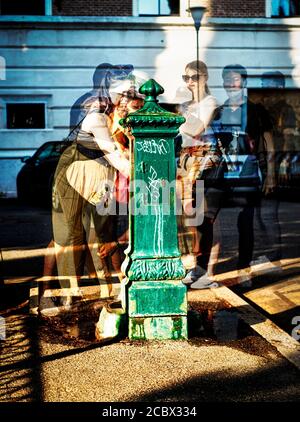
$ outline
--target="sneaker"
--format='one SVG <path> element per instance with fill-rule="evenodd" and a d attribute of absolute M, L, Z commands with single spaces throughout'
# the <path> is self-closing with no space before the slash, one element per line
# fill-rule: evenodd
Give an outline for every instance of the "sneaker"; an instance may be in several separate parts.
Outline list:
<path fill-rule="evenodd" d="M 196 266 L 196 267 L 190 270 L 186 275 L 184 279 L 182 279 L 182 283 L 186 285 L 189 285 L 193 283 L 199 279 L 199 277 L 200 277 L 206 273 L 204 269 L 203 270 L 200 266 Z"/>
<path fill-rule="evenodd" d="M 74 299 L 78 297 L 76 296 L 66 296 L 64 297 L 60 297 L 60 309 L 63 311 L 70 311 L 74 303 Z"/>
<path fill-rule="evenodd" d="M 249 270 L 243 269 L 238 271 L 237 284 L 241 285 L 244 288 L 251 288 L 252 286 L 252 282 L 251 271 Z"/>
<path fill-rule="evenodd" d="M 216 282 L 212 281 L 212 279 L 208 276 L 207 272 L 206 272 L 190 285 L 191 290 L 192 289 L 203 289 L 214 288 L 219 287 L 219 284 Z"/>
<path fill-rule="evenodd" d="M 40 314 L 43 316 L 49 317 L 56 316 L 60 313 L 60 310 L 58 306 L 56 306 L 57 304 L 56 298 L 51 297 L 47 297 L 43 296 L 40 300 L 39 309 Z"/>
<path fill-rule="evenodd" d="M 250 266 L 251 266 L 251 270 L 253 273 L 260 274 L 273 273 L 273 274 L 277 272 L 282 272 L 282 270 L 281 266 L 277 265 L 276 265 L 265 256 L 260 256 L 255 260 L 251 261 Z"/>

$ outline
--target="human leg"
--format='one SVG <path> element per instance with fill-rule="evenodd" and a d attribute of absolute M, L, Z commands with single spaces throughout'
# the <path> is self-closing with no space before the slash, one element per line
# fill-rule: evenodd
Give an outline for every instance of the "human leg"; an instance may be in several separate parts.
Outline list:
<path fill-rule="evenodd" d="M 198 278 L 190 287 L 194 289 L 209 288 L 218 287 L 218 283 L 213 281 L 214 269 L 214 265 L 218 259 L 217 255 L 219 251 L 219 245 L 215 242 L 214 235 L 214 223 L 221 207 L 222 200 L 224 195 L 224 191 L 214 188 L 208 188 L 205 193 L 205 205 L 204 218 L 203 222 L 197 229 L 199 236 L 199 252 L 197 256 L 197 267 L 201 269 L 202 273 Z"/>
<path fill-rule="evenodd" d="M 70 297 L 79 295 L 79 281 L 83 274 L 87 247 L 86 234 L 85 228 L 83 222 L 83 211 L 87 202 L 70 184 L 66 174 L 71 162 L 72 164 L 80 162 L 81 158 L 80 154 L 76 151 L 76 146 L 72 145 L 64 153 L 61 158 L 56 171 L 53 190 L 53 204 L 52 215 L 53 235 L 59 283 L 67 302 L 70 302 Z"/>
<path fill-rule="evenodd" d="M 254 241 L 253 225 L 254 211 L 254 207 L 249 198 L 247 196 L 246 203 L 243 207 L 238 216 L 238 220 L 239 244 L 239 250 L 238 269 L 241 269 L 249 267 L 253 255 Z"/>
<path fill-rule="evenodd" d="M 259 255 L 264 255 L 271 261 L 279 261 L 281 258 L 281 232 L 279 219 L 278 217 L 279 203 L 278 199 L 274 198 L 270 198 L 270 199 L 263 197 L 260 203 L 256 209 L 256 214 L 258 225 L 260 232 L 260 239 L 264 242 L 260 243 L 264 245 L 264 252 Z"/>
<path fill-rule="evenodd" d="M 282 271 L 280 260 L 281 260 L 281 230 L 278 215 L 279 201 L 275 198 L 270 198 L 262 197 L 260 204 L 256 207 L 255 212 L 257 227 L 259 231 L 258 241 L 259 241 L 258 253 L 254 260 L 251 261 L 251 271 L 256 274 L 277 273 Z"/>

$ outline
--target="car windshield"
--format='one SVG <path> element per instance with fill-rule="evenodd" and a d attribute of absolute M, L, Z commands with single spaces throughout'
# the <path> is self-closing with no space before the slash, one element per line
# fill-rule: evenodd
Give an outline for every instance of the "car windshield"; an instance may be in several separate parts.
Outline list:
<path fill-rule="evenodd" d="M 51 156 L 55 157 L 59 157 L 62 153 L 65 148 L 66 148 L 67 144 L 63 143 L 58 143 L 58 142 L 54 144 L 53 145 L 53 150 Z"/>
<path fill-rule="evenodd" d="M 46 145 L 37 153 L 35 158 L 41 161 L 50 157 L 53 147 L 53 145 L 51 144 L 47 144 L 49 145 Z"/>
<path fill-rule="evenodd" d="M 35 157 L 37 160 L 42 161 L 46 159 L 51 158 L 59 157 L 64 149 L 65 149 L 66 145 L 56 142 L 58 143 L 53 143 L 44 145 L 37 153 Z"/>

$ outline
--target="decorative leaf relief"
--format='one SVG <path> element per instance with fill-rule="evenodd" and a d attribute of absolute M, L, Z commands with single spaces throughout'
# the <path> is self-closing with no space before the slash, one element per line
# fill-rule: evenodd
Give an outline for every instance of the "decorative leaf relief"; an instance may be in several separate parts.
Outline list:
<path fill-rule="evenodd" d="M 150 126 L 151 128 L 156 127 L 165 127 L 177 129 L 185 120 L 179 116 L 177 117 L 171 117 L 155 116 L 152 114 L 148 116 L 130 116 L 121 124 L 124 126 L 130 126 L 133 128 Z"/>
<path fill-rule="evenodd" d="M 128 274 L 130 280 L 144 281 L 155 280 L 167 280 L 182 279 L 185 275 L 185 270 L 182 263 L 180 259 L 176 258 L 172 258 L 170 259 L 140 259 L 133 261 L 129 270 Z"/>
<path fill-rule="evenodd" d="M 139 91 L 145 96 L 145 102 L 143 107 L 135 112 L 129 114 L 127 117 L 120 120 L 121 126 L 126 127 L 130 126 L 135 127 L 154 126 L 163 126 L 173 128 L 177 128 L 185 121 L 184 117 L 174 113 L 172 113 L 162 108 L 158 103 L 156 97 L 163 93 L 164 89 L 155 80 L 151 79 L 142 85 Z"/>

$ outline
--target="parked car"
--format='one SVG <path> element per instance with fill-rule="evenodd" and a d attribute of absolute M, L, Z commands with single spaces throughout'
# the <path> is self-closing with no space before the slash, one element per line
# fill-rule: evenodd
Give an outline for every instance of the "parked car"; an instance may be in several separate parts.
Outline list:
<path fill-rule="evenodd" d="M 297 151 L 286 151 L 277 154 L 276 161 L 276 166 L 278 170 L 278 180 L 277 193 L 280 198 L 283 199 L 295 201 L 299 201 L 300 195 L 300 153 Z"/>
<path fill-rule="evenodd" d="M 231 189 L 232 193 L 238 194 L 250 191 L 254 188 L 261 186 L 263 177 L 262 173 L 266 173 L 268 165 L 267 160 L 269 159 L 267 151 L 262 151 L 257 154 L 254 152 L 254 146 L 253 142 L 246 133 L 235 132 L 231 130 L 226 131 L 219 127 L 216 122 L 214 126 L 213 136 L 217 136 L 218 144 L 222 151 L 227 167 L 224 173 L 224 185 Z M 297 151 L 276 151 L 273 164 L 275 169 L 277 182 L 275 192 L 279 197 L 299 196 L 300 182 L 300 153 Z"/>
<path fill-rule="evenodd" d="M 23 157 L 21 161 L 26 164 L 21 169 L 17 176 L 17 191 L 18 199 L 22 202 L 46 205 L 50 206 L 51 204 L 53 179 L 57 164 L 62 153 L 71 143 L 67 141 L 51 141 L 44 144 L 36 151 L 32 157 Z"/>

